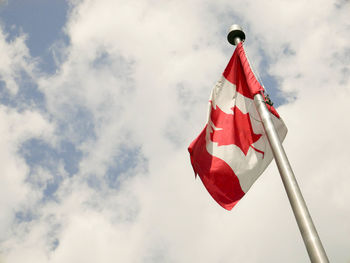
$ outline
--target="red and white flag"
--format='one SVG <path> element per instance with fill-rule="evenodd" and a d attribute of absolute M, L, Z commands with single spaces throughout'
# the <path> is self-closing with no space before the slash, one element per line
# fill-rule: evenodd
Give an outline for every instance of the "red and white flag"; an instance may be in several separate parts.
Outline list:
<path fill-rule="evenodd" d="M 209 103 L 208 123 L 198 137 L 191 143 L 188 149 L 190 154 L 192 165 L 196 175 L 198 174 L 206 188 L 215 201 L 227 210 L 231 210 L 250 188 L 271 161 L 273 157 L 271 149 L 253 99 L 257 93 L 263 93 L 264 89 L 256 79 L 248 63 L 242 43 L 239 43 L 221 78 L 212 91 Z M 272 106 L 268 105 L 273 122 L 281 141 L 285 138 L 287 131 L 286 127 L 276 111 Z"/>

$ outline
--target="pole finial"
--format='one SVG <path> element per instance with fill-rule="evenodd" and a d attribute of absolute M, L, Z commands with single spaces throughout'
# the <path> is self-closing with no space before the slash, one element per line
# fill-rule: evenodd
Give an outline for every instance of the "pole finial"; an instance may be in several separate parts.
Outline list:
<path fill-rule="evenodd" d="M 244 41 L 245 39 L 245 34 L 243 30 L 239 25 L 235 24 L 233 24 L 230 28 L 229 32 L 227 36 L 227 39 L 230 44 L 235 45 L 239 43 L 240 41 Z M 236 41 L 239 40 L 238 42 Z"/>

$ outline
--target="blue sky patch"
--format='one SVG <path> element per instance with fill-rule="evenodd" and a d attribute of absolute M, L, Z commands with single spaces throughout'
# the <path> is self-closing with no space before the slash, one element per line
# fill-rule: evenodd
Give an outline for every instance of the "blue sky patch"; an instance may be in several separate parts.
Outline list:
<path fill-rule="evenodd" d="M 79 169 L 79 163 L 82 157 L 82 152 L 76 149 L 76 147 L 72 143 L 68 141 L 64 141 L 60 143 L 59 149 L 54 148 L 46 142 L 42 140 L 38 139 L 30 139 L 23 144 L 20 150 L 21 155 L 25 158 L 27 164 L 31 167 L 38 165 L 47 169 L 51 171 L 57 171 L 57 166 L 58 160 L 62 161 L 65 169 L 70 176 L 71 176 L 77 173 Z"/>
<path fill-rule="evenodd" d="M 132 172 L 137 168 L 140 168 L 143 173 L 147 171 L 147 165 L 146 167 L 147 160 L 143 155 L 140 147 L 132 147 L 122 144 L 118 149 L 118 153 L 113 159 L 113 163 L 107 170 L 105 175 L 105 179 L 108 185 L 112 188 L 118 188 L 121 182 L 121 179 L 126 176 L 122 176 L 127 174 L 128 177 L 133 176 Z"/>
<path fill-rule="evenodd" d="M 15 108 L 20 111 L 30 108 L 36 108 L 44 111 L 45 103 L 45 98 L 42 92 L 39 91 L 35 82 L 25 71 L 21 71 L 16 79 L 16 82 L 18 86 L 18 92 L 14 95 L 10 93 L 6 86 L 5 82 L 0 80 L 0 103 L 9 107 Z"/>
<path fill-rule="evenodd" d="M 4 25 L 4 29 L 8 34 L 8 41 L 17 37 L 22 33 L 27 34 L 27 39 L 26 43 L 33 57 L 39 57 L 41 61 L 39 65 L 42 71 L 47 72 L 54 72 L 56 68 L 50 49 L 50 46 L 59 39 L 69 43 L 69 40 L 62 30 L 66 22 L 68 9 L 69 9 L 67 1 L 63 0 L 33 0 L 29 1 L 17 0 L 12 0 L 0 7 L 0 12 L 1 20 Z"/>
<path fill-rule="evenodd" d="M 23 157 L 30 168 L 30 171 L 27 180 L 30 183 L 34 185 L 34 187 L 42 189 L 43 193 L 43 201 L 54 199 L 54 195 L 63 179 L 63 175 L 59 168 L 60 163 L 62 163 L 66 172 L 71 177 L 79 171 L 79 164 L 82 157 L 82 152 L 76 149 L 76 148 L 70 141 L 62 141 L 59 146 L 58 149 L 54 148 L 45 141 L 38 139 L 30 139 L 22 144 L 19 152 Z M 46 170 L 49 176 L 45 181 L 37 180 L 35 175 L 38 171 L 35 168 L 40 167 Z"/>

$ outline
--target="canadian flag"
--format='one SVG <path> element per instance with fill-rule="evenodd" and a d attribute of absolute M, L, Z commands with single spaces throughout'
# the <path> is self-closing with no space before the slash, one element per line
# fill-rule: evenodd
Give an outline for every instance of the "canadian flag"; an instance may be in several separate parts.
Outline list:
<path fill-rule="evenodd" d="M 272 152 L 259 115 L 254 103 L 254 95 L 259 93 L 263 94 L 264 89 L 256 79 L 247 60 L 242 42 L 237 46 L 222 76 L 212 91 L 209 103 L 209 111 L 207 124 L 199 135 L 190 145 L 188 149 L 190 154 L 192 166 L 196 175 L 198 174 L 207 190 L 217 203 L 227 210 L 231 210 L 245 194 L 269 164 L 273 158 Z M 275 109 L 267 104 L 273 123 L 282 142 L 287 133 L 287 128 Z"/>

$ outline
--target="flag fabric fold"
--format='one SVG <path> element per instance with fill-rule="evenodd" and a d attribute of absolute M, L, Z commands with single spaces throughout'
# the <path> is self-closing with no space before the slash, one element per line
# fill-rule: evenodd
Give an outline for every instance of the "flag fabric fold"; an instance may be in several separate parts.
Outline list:
<path fill-rule="evenodd" d="M 254 103 L 254 95 L 264 91 L 251 69 L 241 41 L 237 46 L 223 74 L 212 91 L 209 102 L 208 121 L 201 133 L 190 145 L 188 149 L 195 174 L 199 176 L 207 190 L 216 202 L 227 210 L 231 210 L 245 194 L 271 161 L 273 157 L 261 120 Z M 273 122 L 281 141 L 286 137 L 287 129 L 282 120 L 273 106 L 268 106 Z"/>

